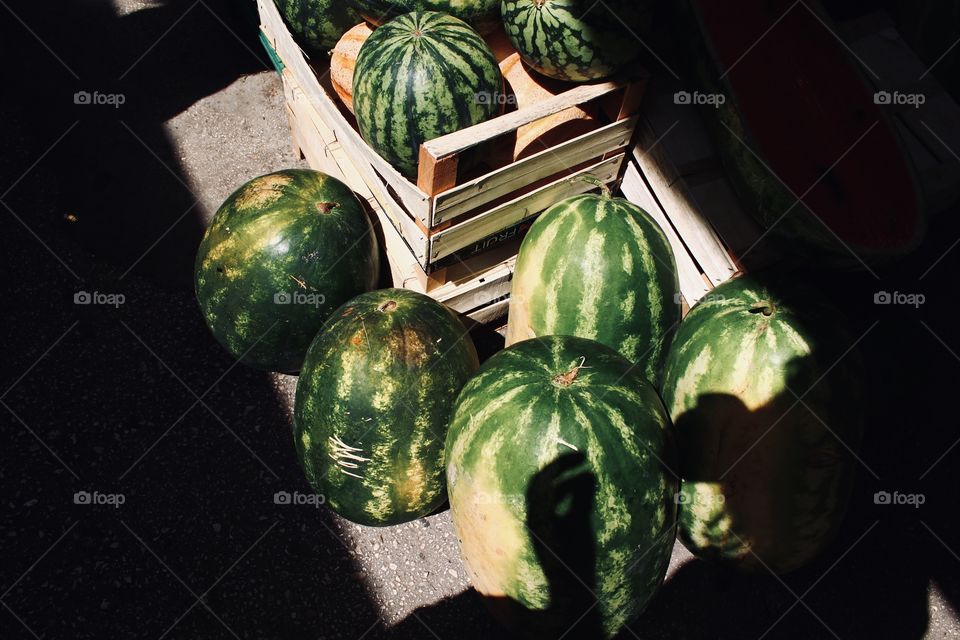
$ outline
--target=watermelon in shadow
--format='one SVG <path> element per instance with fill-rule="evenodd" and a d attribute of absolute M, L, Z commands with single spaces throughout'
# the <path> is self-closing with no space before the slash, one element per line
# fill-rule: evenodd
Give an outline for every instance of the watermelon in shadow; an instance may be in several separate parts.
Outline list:
<path fill-rule="evenodd" d="M 600 613 L 595 574 L 596 544 L 590 520 L 596 498 L 597 481 L 581 452 L 572 452 L 559 457 L 534 476 L 527 491 L 527 527 L 538 564 L 542 569 L 548 585 L 549 605 L 541 611 L 533 611 L 513 599 L 489 597 L 483 599 L 497 618 L 509 621 L 509 627 L 521 630 L 524 637 L 555 637 L 567 630 L 572 638 L 604 638 L 603 625 Z"/>
<path fill-rule="evenodd" d="M 662 393 L 673 423 L 681 460 L 680 538 L 693 554 L 755 571 L 789 572 L 814 559 L 837 533 L 851 490 L 862 426 L 863 373 L 855 338 L 845 330 L 843 316 L 818 293 L 801 284 L 791 274 L 769 273 L 738 277 L 723 284 L 691 310 L 679 329 L 667 360 Z"/>

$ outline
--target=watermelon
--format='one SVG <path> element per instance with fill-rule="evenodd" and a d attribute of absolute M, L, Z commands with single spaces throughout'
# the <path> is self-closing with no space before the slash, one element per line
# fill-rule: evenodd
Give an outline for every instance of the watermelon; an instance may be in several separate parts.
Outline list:
<path fill-rule="evenodd" d="M 672 334 L 681 317 L 681 310 L 676 262 L 668 240 L 658 225 L 643 209 L 621 198 L 613 198 L 606 189 L 602 195 L 586 194 L 578 195 L 555 204 L 536 220 L 521 245 L 512 285 L 506 343 L 510 344 L 536 336 L 556 334 L 575 335 L 596 340 L 614 349 L 634 364 L 657 387 Z"/>
<path fill-rule="evenodd" d="M 333 48 L 341 36 L 349 29 L 362 20 L 360 16 L 349 4 L 346 0 L 275 0 L 280 11 L 284 17 L 292 36 L 308 53 L 324 53 Z"/>
<path fill-rule="evenodd" d="M 461 20 L 442 13 L 428 11 L 404 14 L 374 31 L 361 48 L 354 72 L 353 91 L 354 110 L 361 135 L 381 155 L 408 177 L 416 178 L 419 147 L 422 142 L 477 124 L 496 115 L 501 107 L 490 97 L 503 93 L 503 83 L 499 68 L 489 47 L 473 29 Z"/>
<path fill-rule="evenodd" d="M 591 340 L 570 336 L 548 336 L 518 343 L 491 357 L 459 393 L 446 446 L 448 495 L 462 555 L 474 588 L 486 599 L 494 614 L 523 637 L 540 634 L 556 637 L 582 618 L 578 637 L 611 637 L 645 608 L 663 580 L 674 542 L 677 480 L 669 470 L 676 468 L 668 416 L 655 390 L 632 364 L 610 348 Z"/>
<path fill-rule="evenodd" d="M 790 572 L 815 558 L 833 538 L 844 516 L 856 464 L 852 452 L 858 445 L 861 429 L 862 401 L 859 360 L 838 311 L 786 277 L 742 276 L 718 286 L 713 293 L 695 306 L 681 324 L 668 357 L 662 392 L 672 419 L 680 453 L 683 482 L 679 538 L 693 554 L 747 570 Z"/>
<path fill-rule="evenodd" d="M 398 16 L 413 11 L 434 11 L 446 13 L 465 21 L 482 33 L 488 33 L 499 26 L 500 8 L 500 0 L 348 0 L 365 20 L 376 26 L 380 26 Z"/>
<path fill-rule="evenodd" d="M 592 0 L 502 0 L 501 11 L 506 33 L 526 63 L 540 73 L 555 79 L 580 82 L 605 78 L 616 73 L 635 60 L 641 51 L 642 44 L 638 32 L 645 32 L 652 13 L 652 3 L 648 0 L 609 0 L 603 3 Z"/>
<path fill-rule="evenodd" d="M 790 249 L 827 267 L 859 269 L 909 252 L 921 241 L 925 227 L 921 196 L 913 168 L 889 119 L 890 110 L 879 105 L 857 61 L 850 57 L 816 1 L 796 8 L 791 0 L 749 0 L 732 11 L 722 3 L 694 0 L 685 3 L 678 40 L 690 44 L 689 65 L 703 92 L 722 104 L 702 108 L 727 172 L 739 194 L 759 223 Z"/>
<path fill-rule="evenodd" d="M 271 371 L 298 372 L 311 341 L 332 311 L 357 294 L 373 289 L 379 276 L 378 243 L 360 202 L 347 185 L 320 172 L 308 170 L 285 170 L 255 178 L 234 192 L 217 211 L 201 243 L 195 263 L 195 290 L 205 321 L 217 340 L 236 358 L 253 367 Z"/>
<path fill-rule="evenodd" d="M 296 448 L 310 484 L 338 514 L 354 522 L 373 526 L 397 524 L 428 515 L 446 501 L 443 454 L 449 416 L 458 391 L 479 365 L 476 350 L 463 325 L 451 311 L 433 299 L 410 290 L 388 289 L 359 295 L 336 311 L 328 327 L 311 344 L 297 386 L 294 414 Z"/>

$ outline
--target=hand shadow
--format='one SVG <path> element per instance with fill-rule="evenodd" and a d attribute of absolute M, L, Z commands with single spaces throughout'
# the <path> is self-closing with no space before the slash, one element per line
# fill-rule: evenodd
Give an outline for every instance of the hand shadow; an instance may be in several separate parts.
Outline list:
<path fill-rule="evenodd" d="M 531 611 L 512 598 L 483 596 L 472 589 L 428 607 L 423 607 L 386 633 L 388 638 L 407 638 L 423 633 L 425 625 L 441 633 L 461 611 L 472 611 L 475 616 L 481 602 L 497 618 L 507 623 L 512 632 L 481 616 L 478 625 L 462 625 L 453 628 L 459 638 L 487 638 L 496 637 L 588 639 L 593 640 L 605 637 L 596 595 L 596 556 L 593 526 L 591 521 L 596 491 L 596 478 L 586 464 L 586 457 L 581 452 L 570 452 L 559 457 L 537 473 L 530 482 L 526 492 L 527 517 L 526 521 L 537 562 L 543 571 L 548 585 L 550 605 L 545 610 Z"/>

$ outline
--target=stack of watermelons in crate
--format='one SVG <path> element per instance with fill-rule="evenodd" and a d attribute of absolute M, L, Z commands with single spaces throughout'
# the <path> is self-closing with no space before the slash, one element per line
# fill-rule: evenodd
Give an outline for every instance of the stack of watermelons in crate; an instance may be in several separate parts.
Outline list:
<path fill-rule="evenodd" d="M 679 537 L 694 555 L 744 569 L 788 572 L 810 562 L 829 544 L 844 516 L 862 421 L 857 350 L 840 313 L 794 271 L 783 268 L 737 276 L 695 305 L 683 321 L 675 258 L 664 232 L 647 212 L 598 185 L 600 192 L 559 201 L 536 220 L 521 247 L 514 276 L 505 349 L 480 364 L 470 335 L 454 314 L 430 297 L 402 289 L 376 289 L 380 250 L 357 196 L 338 180 L 311 170 L 287 170 L 254 179 L 228 198 L 215 217 L 196 257 L 196 292 L 213 336 L 235 357 L 257 368 L 298 374 L 294 443 L 310 484 L 339 515 L 364 525 L 392 525 L 428 515 L 449 502 L 462 553 L 474 586 L 502 621 L 525 634 L 558 634 L 578 623 L 583 634 L 612 637 L 644 610 L 664 579 L 679 522 Z M 489 118 L 497 109 L 476 99 L 481 92 L 501 92 L 503 80 L 479 31 L 499 19 L 529 66 L 552 77 L 578 82 L 603 77 L 633 63 L 641 49 L 630 30 L 642 30 L 649 13 L 632 3 L 561 0 L 387 1 L 277 0 L 303 45 L 329 50 L 361 15 L 370 23 L 354 70 L 352 100 L 363 137 L 406 174 L 415 169 L 419 142 Z M 809 165 L 823 139 L 804 140 L 795 161 L 774 160 L 823 183 L 787 230 L 801 261 L 845 254 L 851 237 L 867 262 L 914 244 L 921 225 L 908 192 L 885 207 L 883 190 L 862 201 L 869 177 L 860 171 Z M 700 44 L 698 61 L 737 61 L 732 51 L 762 26 L 707 3 L 690 3 L 683 24 Z M 751 132 L 762 140 L 778 131 L 775 114 L 753 114 L 765 104 L 746 71 L 767 61 L 750 60 L 718 90 L 736 94 L 717 115 L 721 141 Z M 763 220 L 789 189 L 759 176 L 758 159 L 733 150 L 726 154 Z M 808 18 L 790 23 L 793 40 L 823 41 Z M 862 202 L 875 206 L 877 227 L 861 233 L 856 227 L 869 224 Z M 856 120 L 860 94 L 851 90 L 849 114 Z M 835 241 L 813 226 L 818 210 Z M 883 139 L 867 147 L 874 153 L 888 153 Z M 776 44 L 768 52 L 800 63 Z M 789 153 L 776 142 L 763 150 Z M 759 15 L 774 10 L 757 1 Z"/>

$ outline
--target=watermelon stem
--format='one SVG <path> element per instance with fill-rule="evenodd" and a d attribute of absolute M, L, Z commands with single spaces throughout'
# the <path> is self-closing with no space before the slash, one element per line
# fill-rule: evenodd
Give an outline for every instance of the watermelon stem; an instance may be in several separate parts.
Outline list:
<path fill-rule="evenodd" d="M 613 195 L 608 185 L 593 175 L 586 174 L 577 177 L 572 180 L 572 182 L 583 181 L 591 184 L 600 189 L 601 193 L 604 198 L 609 198 Z"/>
<path fill-rule="evenodd" d="M 565 373 L 556 375 L 553 379 L 553 382 L 558 385 L 564 387 L 570 386 L 576 379 L 581 369 L 591 368 L 584 366 L 585 356 L 581 356 L 580 363 Z"/>
<path fill-rule="evenodd" d="M 751 313 L 761 313 L 766 317 L 772 316 L 776 310 L 776 304 L 771 300 L 767 300 L 765 301 L 760 301 L 753 304 L 750 310 Z"/>
<path fill-rule="evenodd" d="M 330 202 L 319 202 L 315 205 L 320 214 L 328 214 L 334 209 L 340 205 L 338 203 Z"/>
<path fill-rule="evenodd" d="M 392 311 L 397 308 L 397 303 L 393 300 L 389 300 L 377 306 L 377 310 L 381 312 L 387 312 Z"/>

